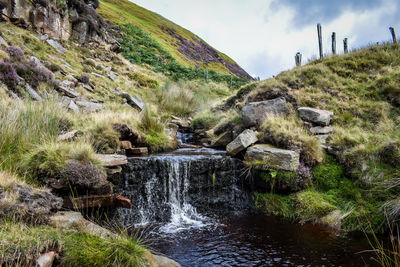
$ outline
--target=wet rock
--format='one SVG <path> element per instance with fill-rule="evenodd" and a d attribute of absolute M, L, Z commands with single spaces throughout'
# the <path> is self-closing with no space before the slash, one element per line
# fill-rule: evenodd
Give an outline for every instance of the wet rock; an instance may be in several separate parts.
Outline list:
<path fill-rule="evenodd" d="M 58 42 L 52 39 L 49 39 L 45 41 L 51 46 L 57 50 L 57 52 L 62 53 L 60 54 L 65 54 L 67 50 Z"/>
<path fill-rule="evenodd" d="M 73 130 L 73 131 L 68 132 L 62 135 L 59 135 L 57 139 L 57 142 L 68 142 L 73 140 L 78 136 L 78 132 L 77 130 Z"/>
<path fill-rule="evenodd" d="M 118 166 L 125 165 L 129 162 L 128 161 L 127 157 L 123 155 L 111 154 L 97 154 L 97 156 L 104 167 L 113 167 Z"/>
<path fill-rule="evenodd" d="M 106 194 L 102 195 L 92 195 L 77 197 L 64 197 L 64 203 L 63 207 L 68 209 L 72 209 L 85 210 L 88 208 L 100 208 L 104 207 L 125 208 L 132 208 L 132 204 L 130 200 L 122 196 L 118 195 L 115 196 L 111 194 Z"/>
<path fill-rule="evenodd" d="M 40 255 L 36 262 L 38 266 L 39 267 L 50 267 L 52 266 L 55 259 L 57 255 L 57 253 L 53 251 Z"/>
<path fill-rule="evenodd" d="M 276 148 L 272 146 L 263 144 L 259 144 L 248 148 L 245 157 L 245 161 L 246 165 L 255 167 L 261 169 L 269 169 L 269 168 L 282 170 L 289 171 L 296 171 L 299 167 L 299 153 L 295 151 L 287 150 Z"/>
<path fill-rule="evenodd" d="M 49 224 L 54 227 L 64 230 L 72 230 L 85 231 L 93 235 L 101 236 L 105 238 L 116 237 L 116 235 L 110 231 L 91 222 L 84 219 L 81 213 L 69 211 L 70 212 L 59 212 L 54 215 L 50 217 L 50 221 Z"/>
<path fill-rule="evenodd" d="M 147 155 L 149 152 L 147 147 L 140 147 L 136 148 L 128 149 L 126 152 L 127 156 L 140 156 Z"/>
<path fill-rule="evenodd" d="M 253 102 L 243 107 L 242 111 L 243 121 L 244 126 L 247 127 L 255 126 L 260 127 L 265 120 L 270 116 L 281 115 L 287 112 L 287 103 L 285 98 L 278 98 L 259 102 Z"/>
<path fill-rule="evenodd" d="M 145 218 L 146 221 L 155 222 L 169 222 L 175 206 L 184 201 L 196 208 L 198 212 L 205 215 L 219 213 L 224 214 L 236 211 L 245 211 L 252 207 L 251 197 L 243 188 L 243 181 L 241 175 L 243 166 L 240 160 L 234 159 L 228 156 L 223 152 L 217 155 L 209 155 L 202 151 L 198 155 L 188 156 L 170 156 L 166 155 L 130 158 L 128 164 L 123 167 L 125 176 L 120 186 L 121 194 L 131 199 L 134 204 L 134 208 L 130 210 L 124 210 L 121 219 L 127 225 L 138 222 Z M 172 206 L 174 198 L 177 202 Z"/>
<path fill-rule="evenodd" d="M 241 133 L 236 139 L 227 145 L 226 149 L 229 154 L 233 156 L 244 150 L 258 141 L 257 134 L 257 133 L 252 130 L 248 129 L 247 129 Z"/>
<path fill-rule="evenodd" d="M 328 126 L 329 125 L 333 115 L 334 115 L 332 111 L 323 110 L 307 107 L 300 107 L 298 110 L 300 116 L 303 120 L 314 123 L 318 125 L 324 126 Z"/>
<path fill-rule="evenodd" d="M 313 133 L 315 135 L 328 134 L 332 132 L 333 130 L 333 128 L 328 126 L 324 127 L 318 126 L 317 127 L 313 127 L 310 129 L 311 133 Z"/>
<path fill-rule="evenodd" d="M 129 141 L 120 141 L 120 148 L 123 149 L 133 149 L 132 143 Z"/>
<path fill-rule="evenodd" d="M 166 257 L 157 255 L 152 254 L 154 255 L 152 255 L 155 262 L 154 267 L 181 267 L 181 265 L 175 261 Z"/>
<path fill-rule="evenodd" d="M 76 101 L 76 104 L 86 112 L 89 113 L 93 113 L 101 111 L 103 108 L 102 104 L 92 102 L 88 101 L 83 101 L 84 100 L 80 101 Z"/>

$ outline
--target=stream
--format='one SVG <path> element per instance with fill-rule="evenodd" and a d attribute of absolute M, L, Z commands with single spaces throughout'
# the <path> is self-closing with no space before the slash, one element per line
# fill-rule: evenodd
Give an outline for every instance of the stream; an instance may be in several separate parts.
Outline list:
<path fill-rule="evenodd" d="M 125 181 L 122 191 L 123 195 L 131 198 L 134 208 L 129 210 L 123 209 L 118 210 L 119 219 L 128 228 L 134 228 L 151 241 L 150 249 L 177 261 L 183 266 L 334 266 L 375 266 L 370 253 L 362 252 L 371 249 L 365 237 L 340 237 L 323 227 L 310 224 L 300 225 L 290 223 L 280 218 L 259 214 L 255 210 L 250 193 L 246 186 L 246 169 L 239 160 L 229 157 L 225 152 L 206 148 L 182 148 L 173 152 L 145 157 L 130 158 L 129 163 L 124 169 Z M 179 134 L 181 144 L 190 141 L 190 135 Z"/>

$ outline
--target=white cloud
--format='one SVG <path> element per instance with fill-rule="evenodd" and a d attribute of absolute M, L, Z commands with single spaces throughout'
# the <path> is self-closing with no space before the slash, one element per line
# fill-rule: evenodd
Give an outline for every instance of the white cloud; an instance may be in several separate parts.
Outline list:
<path fill-rule="evenodd" d="M 237 0 L 206 0 L 198 1 L 176 0 L 131 0 L 132 2 L 158 13 L 198 35 L 215 48 L 225 53 L 234 59 L 247 71 L 252 75 L 268 78 L 294 66 L 294 56 L 298 50 L 302 52 L 304 61 L 318 54 L 316 27 L 317 21 L 313 24 L 300 27 L 296 27 L 293 23 L 296 12 L 291 6 L 282 6 L 273 9 L 269 8 L 272 0 L 251 0 L 247 1 Z M 342 41 L 345 36 L 349 38 L 350 47 L 359 47 L 369 43 L 389 39 L 388 22 L 384 19 L 395 15 L 397 8 L 396 0 L 388 0 L 381 7 L 359 12 L 348 10 L 344 12 L 327 24 L 323 25 L 324 51 L 330 53 L 330 36 L 332 31 L 337 32 L 337 43 L 339 52 L 343 50 Z"/>

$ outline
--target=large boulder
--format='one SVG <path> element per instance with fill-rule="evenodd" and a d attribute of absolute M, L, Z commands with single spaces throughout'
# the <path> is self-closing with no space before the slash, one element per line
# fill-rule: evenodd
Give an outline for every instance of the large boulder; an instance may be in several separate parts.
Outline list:
<path fill-rule="evenodd" d="M 296 171 L 299 167 L 299 160 L 300 156 L 298 152 L 289 150 L 280 149 L 269 145 L 263 144 L 259 144 L 248 148 L 245 157 L 245 161 L 246 165 L 255 167 L 261 169 L 275 169 L 287 171 Z"/>
<path fill-rule="evenodd" d="M 242 112 L 243 119 L 243 123 L 245 127 L 257 126 L 258 127 L 262 125 L 262 124 L 269 116 L 280 115 L 284 114 L 287 110 L 287 103 L 284 97 L 258 102 L 253 102 L 243 107 Z"/>
<path fill-rule="evenodd" d="M 257 134 L 254 130 L 247 129 L 241 133 L 236 139 L 227 145 L 226 149 L 228 153 L 232 156 L 234 156 L 244 150 L 258 141 Z"/>
<path fill-rule="evenodd" d="M 298 110 L 300 116 L 304 121 L 311 122 L 315 124 L 323 126 L 327 126 L 329 125 L 331 120 L 334 113 L 331 111 L 324 110 L 307 107 L 299 107 Z"/>

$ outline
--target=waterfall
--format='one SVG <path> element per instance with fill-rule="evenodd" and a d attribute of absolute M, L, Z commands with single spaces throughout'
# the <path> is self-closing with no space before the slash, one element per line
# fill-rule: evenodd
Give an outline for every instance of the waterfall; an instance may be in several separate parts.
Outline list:
<path fill-rule="evenodd" d="M 193 227 L 200 227 L 206 225 L 210 222 L 209 215 L 218 212 L 240 210 L 247 207 L 250 199 L 247 193 L 241 189 L 241 181 L 238 169 L 238 161 L 221 152 L 209 149 L 180 149 L 173 153 L 142 157 L 131 158 L 128 165 L 124 171 L 125 175 L 125 182 L 122 192 L 125 196 L 130 197 L 134 207 L 129 210 L 123 209 L 119 210 L 119 216 L 126 226 L 156 224 L 161 224 L 161 231 L 169 233 Z"/>

